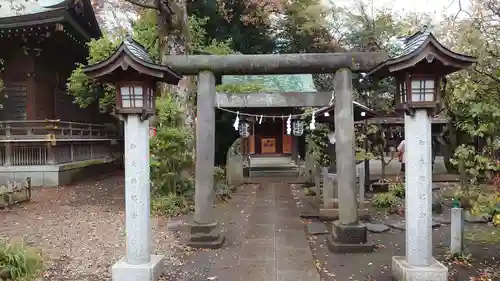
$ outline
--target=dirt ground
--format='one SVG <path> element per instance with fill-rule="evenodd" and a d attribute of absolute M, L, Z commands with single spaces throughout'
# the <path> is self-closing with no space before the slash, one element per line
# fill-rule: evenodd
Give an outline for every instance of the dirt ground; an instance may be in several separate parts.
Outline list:
<path fill-rule="evenodd" d="M 405 256 L 405 231 L 390 229 L 387 233 L 369 233 L 369 240 L 376 245 L 376 251 L 368 254 L 335 254 L 330 252 L 326 245 L 327 234 L 315 236 L 309 235 L 310 246 L 318 269 L 323 281 L 342 281 L 346 280 L 369 281 L 375 280 L 380 281 L 392 281 L 391 270 L 391 256 Z M 449 245 L 450 230 L 449 225 L 444 224 L 434 229 L 433 236 L 434 257 L 449 267 L 449 281 L 458 281 L 500 280 L 500 239 L 493 242 L 492 235 L 500 236 L 500 230 L 488 224 L 466 224 L 464 231 L 467 238 L 464 241 L 466 253 L 471 256 L 467 263 L 451 260 L 446 256 Z M 389 216 L 377 209 L 371 209 L 372 223 L 379 223 L 399 221 L 404 222 L 403 218 L 396 215 Z M 309 201 L 305 200 L 303 192 L 298 191 L 297 199 L 301 205 L 307 205 Z M 326 223 L 328 229 L 331 229 L 331 223 Z"/>
<path fill-rule="evenodd" d="M 26 243 L 41 250 L 45 257 L 47 269 L 40 280 L 49 281 L 99 281 L 110 280 L 110 271 L 111 265 L 124 255 L 124 180 L 122 173 L 118 173 L 76 184 L 54 188 L 34 188 L 32 201 L 6 209 L 0 209 L 0 239 L 20 239 L 24 237 Z M 162 218 L 152 218 L 152 223 L 154 239 L 154 251 L 166 255 L 167 263 L 167 268 L 166 272 L 170 272 L 170 268 L 178 266 L 181 262 L 177 254 L 179 246 L 172 232 L 166 230 L 166 220 Z"/>
<path fill-rule="evenodd" d="M 47 268 L 40 280 L 47 281 L 101 281 L 110 280 L 110 266 L 124 255 L 124 187 L 122 173 L 63 187 L 34 189 L 32 202 L 0 210 L 0 239 L 19 239 L 23 237 L 28 244 L 40 248 L 46 256 Z M 182 242 L 186 237 L 186 232 L 182 225 L 187 216 L 175 218 L 167 223 L 166 218 L 156 217 L 152 218 L 155 253 L 166 255 L 165 272 L 161 281 L 197 281 L 210 280 L 225 281 L 240 280 L 240 276 L 235 276 L 234 266 L 241 251 L 242 240 L 249 229 L 249 210 L 256 200 L 254 195 L 259 185 L 248 185 L 238 189 L 229 203 L 220 203 L 215 210 L 222 226 L 226 231 L 226 242 L 224 248 L 219 250 L 203 250 L 195 251 L 182 246 Z M 395 255 L 404 255 L 405 232 L 391 229 L 388 233 L 370 234 L 369 238 L 377 244 L 377 251 L 369 254 L 332 254 L 327 250 L 325 240 L 327 235 L 308 237 L 314 263 L 324 281 L 346 281 L 350 280 L 367 281 L 390 281 L 391 257 Z M 446 260 L 449 231 L 449 226 L 441 226 L 433 231 L 434 256 L 450 267 L 450 280 L 458 281 L 483 280 L 500 280 L 500 244 L 491 242 L 491 236 L 498 237 L 499 231 L 486 224 L 475 224 L 466 226 L 466 247 L 472 258 L 470 266 L 458 265 Z M 299 192 L 290 204 L 298 206 L 304 203 Z M 374 209 L 374 221 L 388 220 L 383 213 L 377 213 Z M 484 272 L 489 273 L 490 279 L 479 279 Z M 175 224 L 179 226 L 173 230 L 171 226 Z"/>

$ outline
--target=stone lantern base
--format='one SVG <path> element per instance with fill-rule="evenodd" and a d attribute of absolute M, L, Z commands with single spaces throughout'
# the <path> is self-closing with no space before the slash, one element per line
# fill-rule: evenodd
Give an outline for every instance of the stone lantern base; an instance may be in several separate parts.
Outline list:
<path fill-rule="evenodd" d="M 437 260 L 433 258 L 430 265 L 426 267 L 418 267 L 409 265 L 406 261 L 406 258 L 403 256 L 393 256 L 392 259 L 392 272 L 394 280 L 401 281 L 448 281 L 448 268 Z"/>
<path fill-rule="evenodd" d="M 160 255 L 151 255 L 149 263 L 145 264 L 137 265 L 128 264 L 125 258 L 120 259 L 119 261 L 112 266 L 112 281 L 155 281 L 159 280 L 161 274 L 164 268 L 164 256 Z"/>
<path fill-rule="evenodd" d="M 212 223 L 202 224 L 194 222 L 190 222 L 186 223 L 189 229 L 189 236 L 186 242 L 186 245 L 193 248 L 202 248 L 217 249 L 222 247 L 225 240 L 225 238 L 220 232 L 220 226 L 217 220 Z"/>
<path fill-rule="evenodd" d="M 332 225 L 332 235 L 328 237 L 327 245 L 330 251 L 337 253 L 364 253 L 373 252 L 374 248 L 374 244 L 367 241 L 367 229 L 365 225 L 360 223 L 355 225 L 344 225 L 339 222 L 341 221 L 334 221 Z"/>

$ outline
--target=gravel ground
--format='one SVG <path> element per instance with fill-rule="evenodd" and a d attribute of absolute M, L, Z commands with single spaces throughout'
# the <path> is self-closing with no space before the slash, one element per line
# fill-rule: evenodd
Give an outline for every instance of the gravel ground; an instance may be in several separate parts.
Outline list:
<path fill-rule="evenodd" d="M 123 174 L 115 174 L 74 185 L 55 188 L 39 188 L 34 190 L 31 202 L 0 211 L 0 239 L 19 239 L 23 237 L 28 244 L 41 249 L 45 256 L 46 264 L 46 270 L 40 280 L 63 281 L 93 281 L 110 280 L 110 266 L 124 255 L 124 184 Z M 166 255 L 166 272 L 182 263 L 179 257 L 180 248 L 174 233 L 168 231 L 166 225 L 166 219 L 160 217 L 152 218 L 152 223 L 154 239 L 154 252 Z"/>

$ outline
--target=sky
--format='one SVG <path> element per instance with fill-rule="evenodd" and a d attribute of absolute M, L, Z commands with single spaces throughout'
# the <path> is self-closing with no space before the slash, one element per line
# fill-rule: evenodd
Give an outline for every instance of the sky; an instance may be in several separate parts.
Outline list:
<path fill-rule="evenodd" d="M 364 3 L 370 3 L 372 1 L 375 9 L 391 8 L 395 11 L 399 12 L 403 14 L 407 12 L 430 13 L 435 15 L 436 20 L 439 20 L 443 14 L 452 15 L 456 14 L 459 10 L 459 0 L 367 0 L 363 0 Z M 332 0 L 334 4 L 340 6 L 344 7 L 348 7 L 352 5 L 354 1 L 350 0 Z M 464 8 L 469 5 L 469 0 L 462 0 L 462 7 Z"/>

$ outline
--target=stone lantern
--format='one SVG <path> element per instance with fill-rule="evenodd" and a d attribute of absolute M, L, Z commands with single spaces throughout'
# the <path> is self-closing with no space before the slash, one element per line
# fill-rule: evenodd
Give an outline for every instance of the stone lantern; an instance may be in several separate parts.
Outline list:
<path fill-rule="evenodd" d="M 468 67 L 475 63 L 476 58 L 456 53 L 443 46 L 425 26 L 424 28 L 404 40 L 404 46 L 400 55 L 389 59 L 375 67 L 368 75 L 375 79 L 393 76 L 396 81 L 396 111 L 404 112 L 405 132 L 405 148 L 404 155 L 406 167 L 405 179 L 406 257 L 393 257 L 392 264 L 393 276 L 398 280 L 428 280 L 443 281 L 447 280 L 448 268 L 432 257 L 432 148 L 430 115 L 434 114 L 440 109 L 441 95 L 444 89 L 446 75 Z"/>
<path fill-rule="evenodd" d="M 84 73 L 91 79 L 98 83 L 112 85 L 116 90 L 116 105 L 115 112 L 124 123 L 125 133 L 125 177 L 126 227 L 126 256 L 112 266 L 112 281 L 133 281 L 158 280 L 160 274 L 163 267 L 163 256 L 157 255 L 151 255 L 150 198 L 149 133 L 149 117 L 155 114 L 155 103 L 156 83 L 161 82 L 176 85 L 182 77 L 168 67 L 156 64 L 152 61 L 143 47 L 129 37 L 122 42 L 113 55 L 101 62 L 84 68 Z"/>

